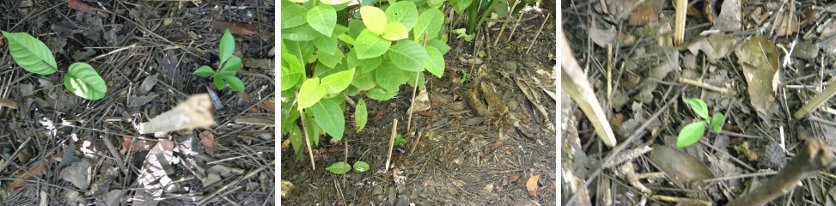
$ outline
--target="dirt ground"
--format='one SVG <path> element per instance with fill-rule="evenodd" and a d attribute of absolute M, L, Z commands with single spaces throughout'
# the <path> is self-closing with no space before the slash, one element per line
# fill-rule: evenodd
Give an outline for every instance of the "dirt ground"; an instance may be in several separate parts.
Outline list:
<path fill-rule="evenodd" d="M 431 109 L 414 114 L 410 131 L 406 130 L 412 87 L 402 86 L 399 96 L 385 103 L 366 99 L 369 109 L 369 122 L 364 130 L 358 133 L 347 128 L 345 141 L 348 141 L 348 162 L 363 160 L 371 165 L 369 172 L 348 172 L 344 183 L 342 175 L 334 175 L 323 169 L 334 162 L 343 161 L 345 145 L 325 145 L 315 152 L 317 171 L 312 171 L 307 155 L 301 160 L 294 159 L 292 148 L 282 148 L 282 179 L 294 184 L 283 200 L 286 205 L 431 205 L 556 205 L 556 171 L 555 106 L 555 21 L 551 15 L 539 35 L 535 38 L 548 13 L 527 12 L 511 40 L 507 40 L 514 22 L 509 23 L 501 37 L 497 37 L 502 23 L 491 26 L 486 39 L 482 34 L 473 43 L 451 38 L 448 44 L 453 48 L 446 56 L 446 71 L 442 79 L 428 77 L 426 83 Z M 406 145 L 396 147 L 392 158 L 393 169 L 383 172 L 393 119 L 398 119 L 398 133 L 406 135 Z M 530 195 L 525 184 L 531 179 L 535 195 Z M 536 41 L 530 51 L 526 51 L 532 41 Z M 499 43 L 494 46 L 495 39 L 500 38 Z"/>
<path fill-rule="evenodd" d="M 820 170 L 808 170 L 800 181 L 792 181 L 788 188 L 766 181 L 773 177 L 785 178 L 777 172 L 794 169 L 791 159 L 804 155 L 808 143 L 823 140 L 826 149 L 834 146 L 833 100 L 826 101 L 810 113 L 797 117 L 796 113 L 816 95 L 823 93 L 833 79 L 834 45 L 833 37 L 836 25 L 831 22 L 833 15 L 824 11 L 834 7 L 831 3 L 810 1 L 770 2 L 740 1 L 692 1 L 687 15 L 684 43 L 672 44 L 675 10 L 670 1 L 641 1 L 563 1 L 563 25 L 570 47 L 591 84 L 620 145 L 614 149 L 603 145 L 588 118 L 574 102 L 564 97 L 562 111 L 565 125 L 562 145 L 563 203 L 572 198 L 572 205 L 635 205 L 639 204 L 674 205 L 685 203 L 696 205 L 725 205 L 759 188 L 780 188 L 788 192 L 767 201 L 769 205 L 830 205 L 834 203 L 834 182 L 832 165 L 824 164 Z M 707 128 L 697 144 L 683 148 L 675 147 L 681 129 L 686 125 L 699 120 L 682 98 L 698 98 L 704 100 L 710 113 L 722 113 L 726 117 L 717 131 Z"/>
<path fill-rule="evenodd" d="M 29 205 L 46 201 L 50 205 L 192 205 L 198 203 L 213 205 L 274 205 L 275 143 L 274 113 L 275 80 L 273 65 L 275 2 L 258 0 L 236 1 L 77 1 L 27 0 L 0 2 L 0 29 L 11 32 L 28 32 L 51 47 L 60 71 L 51 75 L 33 75 L 14 64 L 4 41 L 0 45 L 0 99 L 18 104 L 17 108 L 0 107 L 0 200 L 5 205 Z M 136 126 L 170 109 L 191 95 L 213 92 L 218 96 L 213 101 L 221 106 L 214 111 L 215 125 L 209 128 L 174 132 L 156 137 L 151 134 L 139 135 Z M 191 74 L 201 65 L 216 65 L 218 60 L 218 44 L 225 22 L 232 22 L 239 26 L 249 25 L 244 33 L 235 34 L 236 55 L 242 58 L 245 66 L 237 75 L 247 86 L 243 93 L 215 89 L 211 80 Z M 64 88 L 61 78 L 68 65 L 75 61 L 84 61 L 93 66 L 108 84 L 108 90 L 103 100 L 87 101 L 70 93 Z M 77 8 L 80 3 L 91 7 L 90 14 Z"/>

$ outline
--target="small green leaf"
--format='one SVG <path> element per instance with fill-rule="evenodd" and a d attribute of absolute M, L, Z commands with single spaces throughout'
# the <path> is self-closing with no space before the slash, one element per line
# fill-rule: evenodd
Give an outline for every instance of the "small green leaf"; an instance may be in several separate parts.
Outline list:
<path fill-rule="evenodd" d="M 424 70 L 424 62 L 428 57 L 426 50 L 422 46 L 415 42 L 410 40 L 406 40 L 404 41 L 400 41 L 396 44 L 389 50 L 388 55 L 389 59 L 400 69 L 408 71 L 419 72 Z"/>
<path fill-rule="evenodd" d="M 245 88 L 245 84 L 238 78 L 235 76 L 229 75 L 227 76 L 223 76 L 224 80 L 229 84 L 231 90 L 238 92 L 244 92 Z"/>
<path fill-rule="evenodd" d="M 721 132 L 721 127 L 725 119 L 725 118 L 724 114 L 720 113 L 715 113 L 712 118 L 711 123 L 711 125 L 715 132 Z"/>
<path fill-rule="evenodd" d="M 393 98 L 398 94 L 398 90 L 390 91 L 385 90 L 381 88 L 376 88 L 369 90 L 366 94 L 366 96 L 372 99 L 379 101 L 385 101 L 389 100 Z"/>
<path fill-rule="evenodd" d="M 359 172 L 364 172 L 369 170 L 369 164 L 363 161 L 356 161 L 354 164 L 354 171 Z"/>
<path fill-rule="evenodd" d="M 320 53 L 334 54 L 335 53 L 337 49 L 338 41 L 337 36 L 328 37 L 326 36 L 320 36 L 320 37 L 312 41 Z"/>
<path fill-rule="evenodd" d="M 384 11 L 376 7 L 372 6 L 362 6 L 360 9 L 360 14 L 363 22 L 367 29 L 372 32 L 378 35 L 383 34 L 385 26 L 387 25 L 388 19 Z"/>
<path fill-rule="evenodd" d="M 339 93 L 346 89 L 350 84 L 354 76 L 355 70 L 354 68 L 351 69 L 335 73 L 327 76 L 321 79 L 320 86 L 326 89 L 326 94 L 331 95 Z"/>
<path fill-rule="evenodd" d="M 306 16 L 307 10 L 303 6 L 296 4 L 290 4 L 286 5 L 282 5 L 281 12 L 281 29 L 296 27 L 306 23 Z"/>
<path fill-rule="evenodd" d="M 314 119 L 318 126 L 324 130 L 328 134 L 333 137 L 336 141 L 340 141 L 343 137 L 345 126 L 345 121 L 344 114 L 342 110 L 338 104 L 333 101 L 327 100 L 322 100 L 312 106 L 308 110 L 314 115 Z"/>
<path fill-rule="evenodd" d="M 223 64 L 223 68 L 222 68 L 217 72 L 223 75 L 235 75 L 242 67 L 242 61 L 239 57 L 235 56 L 231 56 L 228 61 L 227 61 Z"/>
<path fill-rule="evenodd" d="M 325 169 L 334 174 L 344 174 L 350 171 L 351 171 L 352 167 L 347 163 L 343 162 L 336 162 L 338 163 L 334 163 Z"/>
<path fill-rule="evenodd" d="M 374 71 L 375 78 L 375 82 L 382 88 L 388 91 L 398 91 L 400 85 L 404 83 L 405 80 L 402 73 L 402 70 L 397 69 L 391 61 L 387 61 L 379 68 Z"/>
<path fill-rule="evenodd" d="M 426 66 L 426 70 L 434 75 L 439 78 L 442 78 L 444 72 L 445 66 L 444 58 L 441 52 L 436 49 L 437 48 L 431 47 L 426 47 L 426 51 L 429 57 L 424 61 L 424 65 Z"/>
<path fill-rule="evenodd" d="M 397 22 L 393 22 L 386 24 L 384 31 L 383 38 L 391 41 L 395 41 L 408 38 L 409 33 L 407 28 L 402 25 L 401 23 Z"/>
<path fill-rule="evenodd" d="M 456 11 L 456 12 L 461 13 L 470 6 L 470 4 L 474 1 L 472 0 L 451 0 L 451 3 Z"/>
<path fill-rule="evenodd" d="M 361 97 L 358 102 L 356 107 L 354 116 L 355 118 L 355 125 L 357 132 L 362 131 L 366 124 L 367 123 L 368 113 L 365 102 Z"/>
<path fill-rule="evenodd" d="M 405 144 L 406 144 L 406 140 L 405 137 L 400 134 L 397 134 L 396 138 L 395 136 L 394 144 L 397 145 L 401 146 Z"/>
<path fill-rule="evenodd" d="M 686 98 L 684 101 L 698 116 L 703 118 L 705 120 L 710 120 L 709 116 L 708 111 L 706 104 L 703 100 L 696 98 Z"/>
<path fill-rule="evenodd" d="M 337 21 L 336 10 L 332 7 L 328 5 L 320 5 L 311 9 L 307 12 L 306 17 L 308 24 L 315 30 L 319 32 L 323 35 L 330 37 L 332 33 Z"/>
<path fill-rule="evenodd" d="M 226 83 L 221 75 L 216 74 L 213 78 L 213 83 L 215 84 L 216 88 L 216 89 L 221 90 L 225 87 Z"/>
<path fill-rule="evenodd" d="M 308 79 L 303 82 L 299 91 L 297 99 L 298 103 L 298 108 L 303 109 L 310 107 L 317 103 L 320 99 L 326 95 L 326 89 L 319 86 L 320 82 L 319 78 L 315 77 Z"/>
<path fill-rule="evenodd" d="M 415 3 L 408 1 L 400 1 L 390 5 L 386 10 L 385 13 L 389 21 L 387 22 L 399 22 L 409 30 L 413 28 L 417 20 L 418 16 L 418 12 Z"/>
<path fill-rule="evenodd" d="M 414 39 L 419 40 L 423 40 L 426 32 L 427 36 L 425 37 L 428 39 L 435 39 L 438 35 L 441 29 L 444 19 L 444 15 L 437 9 L 428 9 L 421 14 L 418 18 L 416 22 L 415 27 L 413 30 Z"/>
<path fill-rule="evenodd" d="M 295 27 L 290 28 L 282 29 L 280 34 L 282 39 L 290 40 L 295 41 L 308 41 L 313 40 L 319 37 L 318 31 L 314 30 L 309 24 L 302 24 L 302 25 Z"/>
<path fill-rule="evenodd" d="M 220 61 L 222 64 L 226 62 L 232 55 L 234 51 L 235 47 L 235 42 L 234 38 L 230 32 L 229 29 L 226 29 L 220 41 L 219 52 L 220 57 Z"/>
<path fill-rule="evenodd" d="M 351 85 L 352 85 L 358 89 L 364 91 L 369 90 L 377 86 L 377 85 L 374 79 L 374 74 L 373 72 L 365 73 L 355 72 L 355 76 L 353 81 L 352 79 Z"/>
<path fill-rule="evenodd" d="M 300 80 L 304 78 L 305 72 L 303 67 L 299 61 L 294 55 L 287 53 L 282 53 L 281 57 L 282 59 L 282 68 L 281 72 L 282 77 L 281 82 L 281 91 L 284 91 L 294 87 Z"/>
<path fill-rule="evenodd" d="M 678 136 L 677 143 L 677 147 L 684 147 L 689 146 L 697 142 L 703 136 L 705 128 L 705 123 L 702 121 L 698 121 L 689 124 L 684 127 L 680 132 Z"/>
<path fill-rule="evenodd" d="M 15 33 L 10 33 L 3 31 L 3 36 L 7 39 L 9 51 L 16 64 L 29 72 L 42 75 L 48 75 L 57 71 L 57 64 L 55 59 L 49 48 L 43 43 L 43 42 L 25 32 Z"/>
<path fill-rule="evenodd" d="M 428 42 L 428 46 L 434 47 L 435 48 L 439 50 L 443 56 L 445 54 L 451 49 L 444 41 L 437 39 L 433 39 Z"/>
<path fill-rule="evenodd" d="M 334 67 L 342 62 L 344 55 L 338 48 L 333 54 L 329 54 L 325 52 L 321 52 L 321 51 L 317 53 L 317 58 L 319 62 L 326 66 L 330 68 L 334 68 Z"/>
<path fill-rule="evenodd" d="M 210 67 L 205 65 L 203 65 L 193 72 L 196 75 L 207 78 L 215 74 L 214 70 Z"/>
<path fill-rule="evenodd" d="M 357 53 L 357 59 L 364 59 L 376 57 L 380 56 L 387 52 L 392 42 L 386 40 L 379 37 L 375 34 L 367 29 L 364 29 L 359 35 L 355 41 L 354 49 Z"/>
<path fill-rule="evenodd" d="M 64 85 L 68 90 L 76 95 L 89 100 L 98 100 L 103 98 L 107 90 L 107 86 L 106 83 L 93 67 L 88 64 L 81 62 L 77 62 L 70 65 L 68 71 L 64 76 Z"/>

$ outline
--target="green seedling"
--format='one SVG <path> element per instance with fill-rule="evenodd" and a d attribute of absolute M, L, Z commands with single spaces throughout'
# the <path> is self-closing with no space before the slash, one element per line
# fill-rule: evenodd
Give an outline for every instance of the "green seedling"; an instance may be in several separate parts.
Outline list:
<path fill-rule="evenodd" d="M 29 72 L 41 75 L 49 75 L 58 71 L 57 63 L 53 55 L 47 46 L 41 41 L 27 33 L 10 33 L 2 30 L 2 35 L 6 38 L 9 51 L 16 64 Z M 63 81 L 65 88 L 74 94 L 85 99 L 92 100 L 97 100 L 102 99 L 107 91 L 107 84 L 92 66 L 84 62 L 75 62 L 69 66 L 66 73 L 64 73 Z"/>
<path fill-rule="evenodd" d="M 406 141 L 405 137 L 400 134 L 397 134 L 394 141 L 395 145 L 402 146 L 406 144 Z"/>
<path fill-rule="evenodd" d="M 220 41 L 219 46 L 220 63 L 217 71 L 211 67 L 206 65 L 201 66 L 197 70 L 193 72 L 196 75 L 207 78 L 212 77 L 215 85 L 219 90 L 224 88 L 225 84 L 229 84 L 231 90 L 239 92 L 243 92 L 245 88 L 244 83 L 239 78 L 234 75 L 242 68 L 242 62 L 240 58 L 232 55 L 232 54 L 235 49 L 235 42 L 234 38 L 228 29 L 224 33 Z"/>
<path fill-rule="evenodd" d="M 356 161 L 354 164 L 354 171 L 359 172 L 364 172 L 369 170 L 370 168 L 369 164 L 363 161 Z"/>
<path fill-rule="evenodd" d="M 695 98 L 686 98 L 684 101 L 691 109 L 695 113 L 703 120 L 694 122 L 687 125 L 680 130 L 677 141 L 677 147 L 686 147 L 698 142 L 701 137 L 703 136 L 706 126 L 710 126 L 715 132 L 721 132 L 721 126 L 725 118 L 725 116 L 721 113 L 714 113 L 713 116 L 709 117 L 709 113 L 706 104 L 703 100 Z"/>
<path fill-rule="evenodd" d="M 325 169 L 327 170 L 333 174 L 343 174 L 347 173 L 352 170 L 352 166 L 347 163 L 343 162 L 338 162 L 334 163 Z"/>

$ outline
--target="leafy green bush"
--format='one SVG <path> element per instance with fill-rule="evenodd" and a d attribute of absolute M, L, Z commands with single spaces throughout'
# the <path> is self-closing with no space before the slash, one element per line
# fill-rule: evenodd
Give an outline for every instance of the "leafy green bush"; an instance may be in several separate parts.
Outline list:
<path fill-rule="evenodd" d="M 218 71 L 213 70 L 211 66 L 204 65 L 198 68 L 194 73 L 195 74 L 202 77 L 212 77 L 215 85 L 218 90 L 223 89 L 226 84 L 229 84 L 231 90 L 239 92 L 243 92 L 245 88 L 244 83 L 237 77 L 235 75 L 242 67 L 242 62 L 240 58 L 232 55 L 235 49 L 235 41 L 228 28 L 224 33 L 219 44 L 219 54 L 220 58 Z"/>
<path fill-rule="evenodd" d="M 686 98 L 684 101 L 692 110 L 696 114 L 704 120 L 702 121 L 692 122 L 681 129 L 677 141 L 677 147 L 684 147 L 689 146 L 697 142 L 704 134 L 705 127 L 710 125 L 715 132 L 721 132 L 721 126 L 725 118 L 725 116 L 721 113 L 715 113 L 710 119 L 708 114 L 709 114 L 706 104 L 703 100 L 695 98 Z"/>
<path fill-rule="evenodd" d="M 29 72 L 41 75 L 49 75 L 58 71 L 57 63 L 53 55 L 47 46 L 41 41 L 27 33 L 10 33 L 2 30 L 3 35 L 7 40 L 8 48 L 11 55 L 17 65 Z M 72 93 L 87 100 L 97 100 L 102 99 L 107 91 L 107 84 L 94 68 L 88 64 L 83 62 L 76 62 L 70 65 L 63 78 L 64 87 Z"/>
<path fill-rule="evenodd" d="M 302 130 L 296 120 L 304 121 L 312 146 L 318 146 L 320 134 L 328 134 L 335 141 L 342 141 L 345 125 L 345 102 L 347 96 L 360 96 L 355 112 L 355 125 L 357 130 L 362 130 L 367 120 L 367 112 L 363 97 L 384 102 L 396 96 L 402 84 L 407 83 L 414 87 L 422 87 L 424 80 L 423 70 L 441 79 L 445 68 L 444 55 L 450 50 L 442 29 L 445 17 L 439 8 L 443 2 L 438 0 L 416 1 L 363 2 L 360 8 L 352 11 L 346 10 L 349 0 L 282 0 L 282 23 L 281 66 L 282 80 L 281 84 L 282 98 L 282 135 L 288 135 L 296 154 L 299 158 L 305 143 Z M 417 76 L 419 85 L 414 85 Z"/>

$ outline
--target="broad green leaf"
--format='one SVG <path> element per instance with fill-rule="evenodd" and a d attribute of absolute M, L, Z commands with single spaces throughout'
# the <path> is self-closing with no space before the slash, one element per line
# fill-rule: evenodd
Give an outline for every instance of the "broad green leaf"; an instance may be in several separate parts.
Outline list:
<path fill-rule="evenodd" d="M 344 114 L 342 110 L 338 104 L 333 101 L 327 100 L 322 100 L 312 106 L 306 110 L 311 112 L 314 116 L 314 119 L 318 126 L 331 136 L 337 141 L 342 139 L 345 127 L 345 121 Z"/>
<path fill-rule="evenodd" d="M 230 32 L 229 29 L 226 29 L 220 41 L 219 51 L 220 59 L 221 57 L 220 62 L 223 63 L 227 61 L 232 55 L 234 51 L 235 47 L 235 42 L 234 38 Z M 240 59 L 239 62 L 240 64 Z"/>
<path fill-rule="evenodd" d="M 88 64 L 81 62 L 77 62 L 70 65 L 67 72 L 64 76 L 64 86 L 72 93 L 85 99 L 92 100 L 98 100 L 103 98 L 107 90 L 107 86 L 106 83 L 93 67 Z"/>
<path fill-rule="evenodd" d="M 350 171 L 351 171 L 352 167 L 347 163 L 343 162 L 336 162 L 338 163 L 334 163 L 325 169 L 334 174 L 344 174 Z"/>
<path fill-rule="evenodd" d="M 302 24 L 302 25 L 295 27 L 284 29 L 282 29 L 281 34 L 281 38 L 283 39 L 295 41 L 309 41 L 318 38 L 318 32 L 312 28 L 309 24 Z"/>
<path fill-rule="evenodd" d="M 332 7 L 328 5 L 320 5 L 310 9 L 307 13 L 306 18 L 309 25 L 315 30 L 326 36 L 330 37 L 336 24 L 337 18 L 336 14 L 336 10 Z"/>
<path fill-rule="evenodd" d="M 376 7 L 372 6 L 363 6 L 360 8 L 360 12 L 362 19 L 362 21 L 368 30 L 378 35 L 379 35 L 384 33 L 384 29 L 387 24 L 388 20 L 386 14 L 380 9 Z"/>
<path fill-rule="evenodd" d="M 3 31 L 3 35 L 7 40 L 9 51 L 16 64 L 29 72 L 42 75 L 48 75 L 57 71 L 57 64 L 55 59 L 49 48 L 44 43 L 27 33 L 22 32 L 18 33 L 10 33 Z"/>
<path fill-rule="evenodd" d="M 218 72 L 222 75 L 235 75 L 242 67 L 242 61 L 239 57 L 235 56 L 231 56 L 223 65 L 223 69 L 222 67 Z"/>
<path fill-rule="evenodd" d="M 354 45 L 354 39 L 350 36 L 347 34 L 343 34 L 338 36 L 338 39 L 349 45 Z"/>
<path fill-rule="evenodd" d="M 289 4 L 287 5 L 282 5 L 281 12 L 281 29 L 296 27 L 306 23 L 306 17 L 305 17 L 307 10 L 303 6 L 296 4 Z"/>
<path fill-rule="evenodd" d="M 238 78 L 236 76 L 228 75 L 227 76 L 223 76 L 224 80 L 229 84 L 231 90 L 238 92 L 244 92 L 245 88 L 245 84 Z"/>
<path fill-rule="evenodd" d="M 298 103 L 298 108 L 303 109 L 307 108 L 314 105 L 315 103 L 319 102 L 320 99 L 325 96 L 326 92 L 325 88 L 319 86 L 320 82 L 319 78 L 314 77 L 309 79 L 308 79 L 303 82 L 299 91 L 297 99 Z"/>
<path fill-rule="evenodd" d="M 710 120 L 707 107 L 705 102 L 703 100 L 696 98 L 686 98 L 684 101 L 698 116 L 703 118 L 703 120 Z"/>
<path fill-rule="evenodd" d="M 356 107 L 354 116 L 355 118 L 355 125 L 357 132 L 362 131 L 366 124 L 367 123 L 368 113 L 366 105 L 364 99 L 360 98 L 358 102 Z"/>
<path fill-rule="evenodd" d="M 407 28 L 402 25 L 401 23 L 397 22 L 393 22 L 386 24 L 384 31 L 383 38 L 391 41 L 395 41 L 408 38 L 409 33 Z"/>
<path fill-rule="evenodd" d="M 310 0 L 288 0 L 288 1 L 296 3 L 305 3 L 309 1 Z"/>
<path fill-rule="evenodd" d="M 419 72 L 424 70 L 424 60 L 428 58 L 428 54 L 424 48 L 416 42 L 409 40 L 403 40 L 405 41 L 400 41 L 391 47 L 391 48 L 388 52 L 388 56 L 391 61 L 394 65 L 403 70 Z"/>
<path fill-rule="evenodd" d="M 320 86 L 325 88 L 328 95 L 336 94 L 341 92 L 347 88 L 350 84 L 354 76 L 355 70 L 356 69 L 352 69 L 339 72 L 332 74 L 321 79 Z"/>
<path fill-rule="evenodd" d="M 193 72 L 196 75 L 207 78 L 214 75 L 215 72 L 214 71 L 211 67 L 204 65 L 203 65 Z"/>
<path fill-rule="evenodd" d="M 320 36 L 320 37 L 314 40 L 313 41 L 313 42 L 316 47 L 320 52 L 321 53 L 325 53 L 333 55 L 337 49 L 337 47 L 338 41 L 337 36 L 326 37 L 328 36 Z"/>
<path fill-rule="evenodd" d="M 288 136 L 291 142 L 291 144 L 294 150 L 294 155 L 297 159 L 298 160 L 302 158 L 303 152 L 306 145 L 304 141 L 304 137 L 299 128 L 296 124 L 293 124 L 288 127 L 287 127 L 289 131 Z"/>
<path fill-rule="evenodd" d="M 414 88 L 414 87 L 418 87 L 418 90 L 422 90 L 425 85 L 425 76 L 423 72 L 415 72 L 403 71 L 404 78 L 408 84 L 410 86 Z M 417 85 L 414 84 L 416 84 L 415 79 L 416 74 L 417 74 L 419 78 L 418 79 Z"/>
<path fill-rule="evenodd" d="M 397 69 L 397 67 L 393 65 L 392 61 L 388 61 L 379 68 L 374 71 L 376 83 L 382 88 L 388 91 L 398 91 L 400 85 L 404 83 L 404 79 L 403 77 L 402 70 Z"/>
<path fill-rule="evenodd" d="M 473 1 L 474 0 L 451 0 L 451 3 L 456 11 L 456 12 L 461 14 L 464 10 L 468 8 Z"/>
<path fill-rule="evenodd" d="M 362 31 L 366 29 L 366 27 L 362 21 L 363 20 L 355 19 L 356 20 L 351 20 L 348 25 L 349 31 L 345 33 L 347 34 L 351 37 L 356 40 L 359 35 Z"/>
<path fill-rule="evenodd" d="M 363 161 L 356 161 L 354 164 L 354 168 L 353 166 L 354 171 L 359 172 L 364 172 L 369 170 L 369 164 Z"/>
<path fill-rule="evenodd" d="M 358 59 L 364 59 L 376 57 L 383 55 L 390 48 L 391 42 L 381 38 L 367 29 L 364 29 L 360 34 L 355 41 L 354 49 L 356 50 Z"/>
<path fill-rule="evenodd" d="M 438 35 L 441 29 L 444 19 L 444 15 L 437 9 L 428 9 L 419 16 L 413 29 L 413 35 L 416 40 L 423 40 L 426 32 L 426 39 L 435 39 Z"/>
<path fill-rule="evenodd" d="M 284 91 L 294 87 L 304 76 L 304 68 L 297 58 L 291 54 L 287 53 L 282 53 L 281 57 L 282 59 L 282 68 L 281 91 Z"/>
<path fill-rule="evenodd" d="M 418 15 L 417 7 L 413 2 L 405 1 L 400 1 L 391 5 L 386 9 L 385 13 L 390 23 L 391 22 L 399 22 L 409 30 L 411 30 L 415 25 Z"/>
<path fill-rule="evenodd" d="M 312 147 L 318 147 L 319 145 L 319 138 L 321 133 L 321 129 L 319 127 L 314 121 L 313 115 L 309 112 L 306 112 L 305 116 L 307 117 L 304 120 L 307 128 L 310 142 Z"/>
<path fill-rule="evenodd" d="M 364 59 L 358 59 L 356 55 L 356 51 L 350 51 L 346 56 L 347 68 L 358 68 L 359 72 L 365 73 L 372 71 L 380 65 L 382 61 L 382 56 Z"/>
<path fill-rule="evenodd" d="M 444 41 L 436 39 L 435 39 L 428 41 L 428 46 L 434 47 L 435 48 L 439 51 L 440 51 L 443 56 L 445 54 L 451 49 Z"/>
<path fill-rule="evenodd" d="M 305 65 L 307 64 L 306 60 L 310 58 L 313 54 L 314 47 L 310 41 L 297 41 L 283 40 L 282 46 L 287 48 L 287 52 L 295 56 L 299 60 L 300 64 Z"/>
<path fill-rule="evenodd" d="M 326 66 L 330 68 L 334 68 L 337 64 L 343 63 L 342 62 L 344 55 L 341 50 L 336 50 L 334 54 L 328 54 L 325 52 L 318 52 L 317 54 L 317 58 L 319 62 Z"/>
<path fill-rule="evenodd" d="M 427 70 L 438 78 L 442 78 L 444 71 L 445 67 L 445 63 L 444 58 L 440 51 L 439 51 L 433 47 L 426 47 L 426 50 L 428 57 L 424 62 Z"/>
<path fill-rule="evenodd" d="M 219 75 L 216 73 L 213 78 L 213 82 L 216 87 L 216 89 L 221 90 L 225 87 L 226 83 L 224 79 Z"/>
<path fill-rule="evenodd" d="M 393 91 L 387 91 L 381 88 L 376 88 L 369 90 L 369 92 L 365 94 L 368 97 L 375 100 L 380 101 L 387 101 L 393 98 L 397 95 L 398 91 L 397 90 Z"/>
<path fill-rule="evenodd" d="M 703 136 L 705 128 L 705 121 L 698 121 L 689 124 L 684 127 L 680 132 L 678 136 L 677 143 L 677 147 L 684 147 L 689 146 L 697 142 Z"/>
<path fill-rule="evenodd" d="M 371 73 L 365 73 L 355 72 L 355 75 L 354 80 L 350 83 L 358 89 L 363 91 L 372 89 L 373 88 L 377 85 L 374 79 L 374 74 L 370 72 Z"/>
<path fill-rule="evenodd" d="M 349 2 L 352 0 L 321 0 L 319 1 L 325 4 L 331 5 L 335 5 L 344 4 Z"/>
<path fill-rule="evenodd" d="M 724 114 L 720 113 L 715 113 L 712 117 L 711 122 L 711 126 L 714 130 L 716 132 L 721 132 L 721 127 L 725 119 L 725 118 Z"/>
<path fill-rule="evenodd" d="M 444 3 L 444 0 L 427 0 L 427 4 L 429 7 L 437 9 L 439 7 Z"/>

